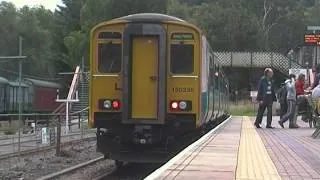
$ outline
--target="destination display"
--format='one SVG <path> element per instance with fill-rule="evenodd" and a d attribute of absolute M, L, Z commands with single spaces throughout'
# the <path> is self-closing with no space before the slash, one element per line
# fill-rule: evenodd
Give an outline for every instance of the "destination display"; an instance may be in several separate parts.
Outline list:
<path fill-rule="evenodd" d="M 171 37 L 171 39 L 176 40 L 192 40 L 194 39 L 193 34 L 189 33 L 173 33 Z"/>
<path fill-rule="evenodd" d="M 320 34 L 305 34 L 304 37 L 304 44 L 308 46 L 318 46 L 316 45 L 320 46 Z"/>

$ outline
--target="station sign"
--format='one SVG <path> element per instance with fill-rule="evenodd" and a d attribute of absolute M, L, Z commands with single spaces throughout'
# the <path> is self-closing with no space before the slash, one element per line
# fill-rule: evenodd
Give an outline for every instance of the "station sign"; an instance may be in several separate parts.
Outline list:
<path fill-rule="evenodd" d="M 304 37 L 304 44 L 307 46 L 320 46 L 320 33 L 316 33 L 318 34 L 305 34 Z"/>

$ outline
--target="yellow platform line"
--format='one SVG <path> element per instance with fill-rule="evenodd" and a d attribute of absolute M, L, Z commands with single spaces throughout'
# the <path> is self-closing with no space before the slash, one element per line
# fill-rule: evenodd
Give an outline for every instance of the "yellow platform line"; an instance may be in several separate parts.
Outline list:
<path fill-rule="evenodd" d="M 275 180 L 280 180 L 281 178 L 264 145 L 259 135 L 256 131 L 252 123 L 248 117 L 244 117 L 242 122 L 242 126 L 240 144 L 238 155 L 238 159 L 236 175 L 236 180 L 257 180 L 261 179 L 266 180 L 266 179 Z"/>

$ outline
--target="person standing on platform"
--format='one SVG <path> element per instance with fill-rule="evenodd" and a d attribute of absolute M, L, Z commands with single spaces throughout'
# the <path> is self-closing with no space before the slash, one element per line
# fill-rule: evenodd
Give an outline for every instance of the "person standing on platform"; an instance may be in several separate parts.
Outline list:
<path fill-rule="evenodd" d="M 319 84 L 320 78 L 320 64 L 318 64 L 316 68 L 316 72 L 313 84 L 312 89 L 313 89 Z"/>
<path fill-rule="evenodd" d="M 254 124 L 256 128 L 261 128 L 260 124 L 262 123 L 263 114 L 264 114 L 266 107 L 267 109 L 267 123 L 266 128 L 275 128 L 271 126 L 272 122 L 272 108 L 273 102 L 277 100 L 276 97 L 274 90 L 272 78 L 273 76 L 273 72 L 271 68 L 266 68 L 264 72 L 264 76 L 260 79 L 258 86 L 257 102 L 258 101 L 259 102 L 259 106 L 255 122 Z"/>
<path fill-rule="evenodd" d="M 281 127 L 284 128 L 284 125 L 283 125 L 288 119 L 289 121 L 289 128 L 297 128 L 299 127 L 295 125 L 293 121 L 294 121 L 295 112 L 296 108 L 296 95 L 295 80 L 296 76 L 294 74 L 290 74 L 289 77 L 291 78 L 285 81 L 287 92 L 288 109 L 287 112 L 278 122 Z"/>
<path fill-rule="evenodd" d="M 285 83 L 282 83 L 280 88 L 277 92 L 277 98 L 280 104 L 280 118 L 284 117 L 282 116 L 286 114 L 288 108 L 287 107 L 287 102 L 286 95 L 287 97 L 287 92 L 286 88 Z"/>
<path fill-rule="evenodd" d="M 297 96 L 297 102 L 295 114 L 293 122 L 295 125 L 296 126 L 298 127 L 297 122 L 297 115 L 301 106 L 303 109 L 301 110 L 307 111 L 308 106 L 308 102 L 304 92 L 305 88 L 305 76 L 304 74 L 300 74 L 298 77 L 298 79 L 295 83 L 296 92 Z M 308 122 L 307 119 L 308 117 L 306 115 L 302 115 L 302 120 L 306 122 Z"/>

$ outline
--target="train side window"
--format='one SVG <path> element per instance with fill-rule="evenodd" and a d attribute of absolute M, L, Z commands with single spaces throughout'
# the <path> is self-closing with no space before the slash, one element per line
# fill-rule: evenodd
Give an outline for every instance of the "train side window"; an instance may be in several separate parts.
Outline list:
<path fill-rule="evenodd" d="M 219 73 L 218 68 L 219 67 L 215 66 L 214 71 L 214 81 L 215 79 L 214 83 L 215 89 L 219 89 L 219 78 L 220 74 Z"/>
<path fill-rule="evenodd" d="M 98 71 L 102 73 L 119 73 L 121 69 L 122 53 L 122 46 L 121 44 L 117 44 L 110 42 L 106 43 L 99 43 L 98 46 Z"/>
<path fill-rule="evenodd" d="M 171 44 L 170 55 L 170 64 L 171 72 L 177 74 L 183 74 L 192 73 L 194 68 L 194 45 L 192 44 Z"/>

